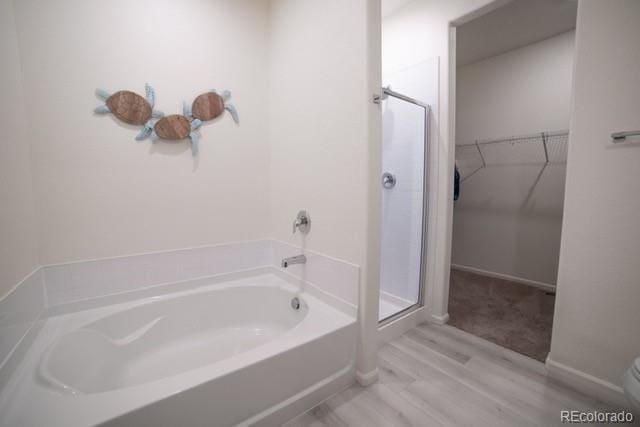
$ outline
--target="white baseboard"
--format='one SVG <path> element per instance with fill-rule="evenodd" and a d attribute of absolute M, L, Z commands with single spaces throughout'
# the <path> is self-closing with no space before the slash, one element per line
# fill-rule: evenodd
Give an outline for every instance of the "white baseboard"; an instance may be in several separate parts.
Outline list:
<path fill-rule="evenodd" d="M 582 371 L 578 370 L 547 357 L 545 364 L 548 372 L 549 377 L 554 378 L 585 394 L 595 397 L 607 403 L 613 404 L 622 408 L 627 408 L 630 406 L 624 395 L 623 389 L 619 386 L 591 375 Z"/>
<path fill-rule="evenodd" d="M 443 315 L 439 315 L 431 314 L 429 317 L 429 321 L 436 324 L 441 325 L 448 323 L 449 319 L 450 318 L 448 313 L 447 313 Z"/>
<path fill-rule="evenodd" d="M 377 366 L 376 368 L 366 373 L 362 373 L 359 371 L 356 372 L 356 380 L 360 385 L 365 387 L 375 383 L 378 379 L 379 372 Z"/>
<path fill-rule="evenodd" d="M 506 280 L 526 285 L 533 286 L 548 292 L 555 292 L 557 287 L 553 284 L 546 283 L 524 278 L 480 269 L 473 267 L 456 264 L 451 263 L 451 268 L 456 270 L 468 272 L 488 277 Z"/>

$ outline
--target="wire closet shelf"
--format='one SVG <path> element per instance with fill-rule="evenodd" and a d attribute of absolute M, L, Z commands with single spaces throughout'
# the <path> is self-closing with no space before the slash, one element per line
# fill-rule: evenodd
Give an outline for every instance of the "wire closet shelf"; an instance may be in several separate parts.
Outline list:
<path fill-rule="evenodd" d="M 471 143 L 456 144 L 456 164 L 461 175 L 461 182 L 485 168 L 492 166 L 524 166 L 558 164 L 566 164 L 567 156 L 567 145 L 569 130 L 542 132 L 534 134 L 508 137 L 499 139 L 477 140 Z"/>

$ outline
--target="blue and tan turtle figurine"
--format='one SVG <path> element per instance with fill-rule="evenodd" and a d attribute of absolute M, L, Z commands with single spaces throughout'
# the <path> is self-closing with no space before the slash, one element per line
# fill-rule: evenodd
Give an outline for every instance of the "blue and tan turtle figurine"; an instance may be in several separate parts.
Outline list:
<path fill-rule="evenodd" d="M 193 117 L 202 121 L 208 121 L 216 118 L 223 114 L 225 110 L 229 112 L 236 123 L 239 123 L 239 118 L 238 113 L 234 105 L 228 102 L 231 96 L 231 92 L 226 90 L 219 94 L 214 88 L 210 91 L 202 94 L 195 98 L 190 108 L 185 105 L 185 115 L 189 117 Z"/>
<path fill-rule="evenodd" d="M 95 112 L 99 114 L 104 114 L 111 113 L 120 120 L 128 124 L 140 126 L 144 126 L 140 133 L 136 136 L 136 140 L 142 140 L 151 134 L 153 127 L 153 123 L 152 118 L 158 118 L 163 116 L 162 112 L 154 109 L 155 99 L 155 92 L 149 84 L 145 84 L 145 98 L 133 92 L 125 90 L 111 94 L 101 89 L 96 90 L 97 96 L 105 100 L 105 104 L 95 108 Z"/>
<path fill-rule="evenodd" d="M 201 126 L 202 122 L 197 119 L 190 121 L 186 115 L 173 114 L 164 117 L 155 123 L 151 136 L 152 140 L 160 139 L 177 141 L 189 137 L 193 156 L 197 155 L 199 151 L 199 136 L 195 131 Z"/>

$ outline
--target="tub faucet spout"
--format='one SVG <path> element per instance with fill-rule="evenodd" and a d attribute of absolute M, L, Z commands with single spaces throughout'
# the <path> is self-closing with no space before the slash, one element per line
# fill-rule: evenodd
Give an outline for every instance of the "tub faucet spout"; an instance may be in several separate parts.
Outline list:
<path fill-rule="evenodd" d="M 283 259 L 281 263 L 281 267 L 284 268 L 288 268 L 289 265 L 298 264 L 305 264 L 306 262 L 306 256 L 304 255 L 296 255 L 298 256 L 288 257 Z"/>

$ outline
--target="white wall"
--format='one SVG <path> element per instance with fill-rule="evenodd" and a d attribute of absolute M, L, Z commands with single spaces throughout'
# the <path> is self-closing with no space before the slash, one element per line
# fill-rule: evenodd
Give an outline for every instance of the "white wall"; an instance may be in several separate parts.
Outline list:
<path fill-rule="evenodd" d="M 543 168 L 544 150 L 541 143 L 527 146 L 497 146 L 484 149 L 485 160 L 490 166 L 477 172 L 461 184 L 461 197 L 454 205 L 452 264 L 483 271 L 552 285 L 556 283 L 559 252 L 566 165 L 562 164 L 550 164 Z M 490 139 L 568 129 L 571 99 L 574 41 L 574 32 L 570 32 L 465 66 L 457 68 L 456 111 L 456 145 L 472 143 L 476 140 Z M 476 148 L 466 149 L 457 148 L 456 155 L 460 167 L 466 163 L 470 166 L 461 170 L 463 176 L 472 173 L 481 163 Z M 567 160 L 559 151 L 567 146 L 566 142 L 548 147 L 559 152 L 552 160 Z"/>
<path fill-rule="evenodd" d="M 596 0 L 583 0 L 579 3 L 576 41 L 575 100 L 573 105 L 558 285 L 550 361 L 572 368 L 584 378 L 590 377 L 611 386 L 619 386 L 622 373 L 640 353 L 640 312 L 638 308 L 640 303 L 640 227 L 637 222 L 640 209 L 640 138 L 630 139 L 627 143 L 612 145 L 610 132 L 640 129 L 640 58 L 637 53 L 640 36 L 640 3 L 636 0 L 618 0 L 614 2 L 603 2 Z"/>
<path fill-rule="evenodd" d="M 471 143 L 478 140 L 528 134 L 544 131 L 569 129 L 575 31 L 570 31 L 557 36 L 464 66 L 457 68 L 456 111 L 456 144 Z"/>
<path fill-rule="evenodd" d="M 300 245 L 300 234 L 292 235 L 292 223 L 299 209 L 307 209 L 312 219 L 311 233 L 305 238 L 307 247 L 360 265 L 364 264 L 364 249 L 365 229 L 362 219 L 366 208 L 366 192 L 362 190 L 366 182 L 366 133 L 367 119 L 365 107 L 367 86 L 361 77 L 366 76 L 366 52 L 357 50 L 366 46 L 366 20 L 364 0 L 341 2 L 337 0 L 319 3 L 311 0 L 276 0 L 271 3 L 269 106 L 269 129 L 271 184 L 271 227 L 274 238 Z"/>
<path fill-rule="evenodd" d="M 429 234 L 427 248 L 429 255 L 427 261 L 427 300 L 431 313 L 440 319 L 444 319 L 447 311 L 451 234 L 453 156 L 453 130 L 449 128 L 449 98 L 454 92 L 449 85 L 450 52 L 449 45 L 449 23 L 457 18 L 491 4 L 492 0 L 414 0 L 383 19 L 382 58 L 382 68 L 383 76 L 389 76 L 414 65 L 435 58 L 439 58 L 438 109 L 431 124 L 435 131 L 431 142 L 436 148 L 434 159 L 437 165 L 432 172 L 430 186 L 435 189 L 429 195 L 429 216 L 432 223 L 429 229 L 434 231 Z"/>
<path fill-rule="evenodd" d="M 30 132 L 34 151 L 34 168 L 41 197 L 39 211 L 42 264 L 260 238 L 268 236 L 268 161 L 267 120 L 268 2 L 252 0 L 229 1 L 189 0 L 184 2 L 69 0 L 56 1 L 30 0 L 14 2 Z M 228 116 L 202 127 L 200 156 L 194 162 L 188 144 L 134 142 L 138 129 L 119 123 L 110 116 L 96 116 L 91 112 L 100 102 L 93 93 L 97 86 L 113 92 L 125 88 L 144 94 L 144 82 L 150 82 L 156 90 L 158 107 L 166 113 L 180 113 L 183 99 L 189 102 L 197 95 L 213 87 L 232 90 L 232 101 L 240 112 L 241 124 L 237 127 Z"/>
<path fill-rule="evenodd" d="M 23 101 L 22 84 L 17 38 L 12 1 L 2 0 L 0 4 L 0 85 L 0 128 L 2 132 L 0 139 L 0 296 L 3 296 L 38 265 L 37 242 L 37 226 L 35 218 L 35 201 L 31 170 L 31 151 L 27 131 L 27 120 L 25 106 Z"/>
<path fill-rule="evenodd" d="M 370 155 L 370 150 L 379 150 L 379 139 L 369 137 L 376 132 L 375 119 L 371 122 L 370 115 L 376 115 L 379 127 L 379 112 L 371 101 L 371 80 L 378 89 L 381 83 L 372 61 L 379 67 L 379 54 L 371 53 L 371 43 L 377 46 L 375 23 L 380 26 L 379 1 L 358 0 L 354 1 L 272 0 L 270 18 L 269 116 L 271 231 L 273 237 L 351 262 L 361 267 L 360 294 L 360 311 L 361 331 L 359 345 L 359 373 L 375 376 L 375 328 L 377 324 L 377 268 L 369 261 L 379 259 L 377 244 L 370 245 L 368 239 L 375 239 L 380 232 L 371 233 L 373 221 L 377 228 L 376 211 L 368 212 L 371 199 L 379 204 L 379 196 L 369 193 L 369 168 L 381 158 L 379 154 Z M 311 229 L 304 242 L 300 234 L 292 235 L 292 223 L 299 209 L 307 209 L 311 218 Z"/>

